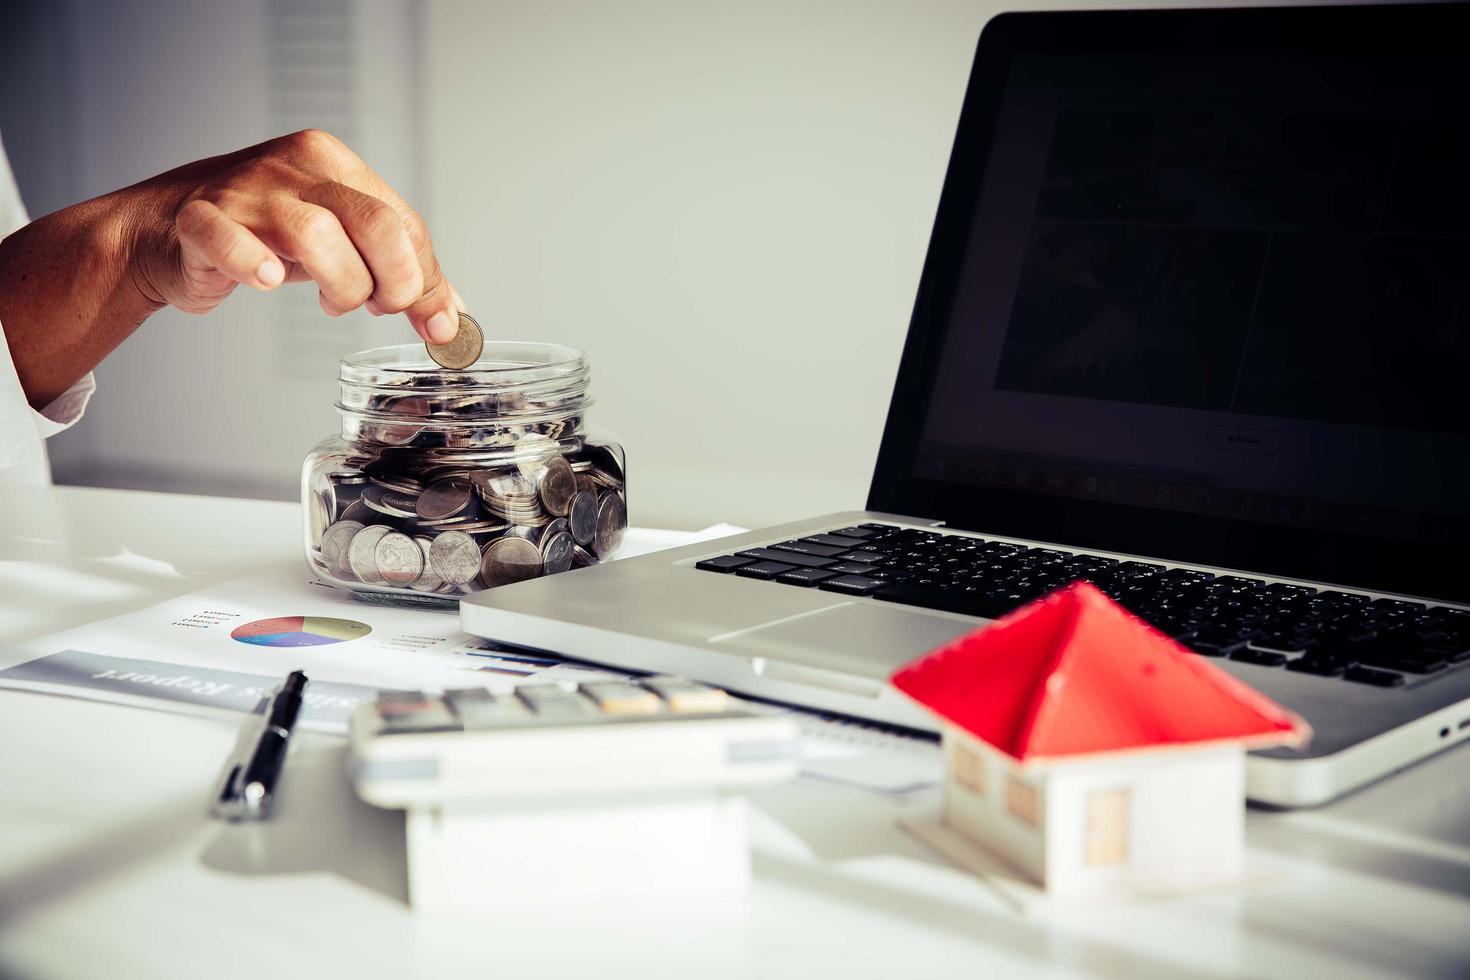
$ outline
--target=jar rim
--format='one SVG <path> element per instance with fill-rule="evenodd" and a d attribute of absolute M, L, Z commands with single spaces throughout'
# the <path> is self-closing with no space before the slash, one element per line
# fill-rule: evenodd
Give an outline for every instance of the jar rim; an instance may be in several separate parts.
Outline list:
<path fill-rule="evenodd" d="M 584 351 L 565 345 L 544 342 L 495 340 L 487 342 L 479 360 L 469 368 L 459 371 L 451 371 L 434 362 L 423 344 L 404 344 L 372 348 L 349 355 L 340 361 L 340 381 L 358 384 L 402 383 L 413 376 L 451 375 L 464 386 L 498 388 L 581 373 L 588 371 L 588 359 Z"/>

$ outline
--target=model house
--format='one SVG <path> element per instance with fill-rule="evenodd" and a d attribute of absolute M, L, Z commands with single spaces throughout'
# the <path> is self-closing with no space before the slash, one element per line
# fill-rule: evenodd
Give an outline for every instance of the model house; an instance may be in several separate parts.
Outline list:
<path fill-rule="evenodd" d="M 1226 880 L 1238 874 L 1243 850 L 1245 749 L 1303 742 L 1310 733 L 1303 721 L 1133 616 L 1089 584 L 1079 582 L 933 652 L 895 673 L 892 683 L 941 719 L 946 776 L 942 821 L 947 830 L 1001 858 L 1051 893 L 1088 893 L 1200 880 Z"/>

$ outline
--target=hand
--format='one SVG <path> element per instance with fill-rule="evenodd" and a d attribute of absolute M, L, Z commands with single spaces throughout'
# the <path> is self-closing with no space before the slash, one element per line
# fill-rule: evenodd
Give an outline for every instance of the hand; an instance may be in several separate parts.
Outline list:
<path fill-rule="evenodd" d="M 443 276 L 422 218 L 382 179 L 337 138 L 318 130 L 307 130 L 171 171 L 135 187 L 139 204 L 131 265 L 132 280 L 150 301 L 201 314 L 218 305 L 240 284 L 267 291 L 285 282 L 315 281 L 323 311 L 338 317 L 362 305 L 375 315 L 404 312 L 420 337 L 439 344 L 452 339 L 457 331 L 458 295 Z"/>

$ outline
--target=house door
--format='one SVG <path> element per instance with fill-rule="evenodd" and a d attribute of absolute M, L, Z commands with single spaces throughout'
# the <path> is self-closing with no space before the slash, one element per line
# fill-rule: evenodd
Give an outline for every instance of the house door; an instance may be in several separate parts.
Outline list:
<path fill-rule="evenodd" d="M 1102 866 L 1123 864 L 1126 860 L 1128 852 L 1128 815 L 1130 794 L 1128 789 L 1096 790 L 1088 795 L 1086 809 L 1085 862 L 1087 866 Z"/>

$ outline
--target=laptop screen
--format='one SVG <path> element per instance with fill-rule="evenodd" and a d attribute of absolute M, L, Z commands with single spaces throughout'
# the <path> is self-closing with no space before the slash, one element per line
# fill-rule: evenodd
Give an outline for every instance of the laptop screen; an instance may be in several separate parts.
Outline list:
<path fill-rule="evenodd" d="M 894 408 L 870 505 L 984 530 L 1389 590 L 1467 599 L 1464 549 L 1470 542 L 1470 96 L 1463 52 L 1442 38 L 1470 36 L 1463 9 L 1396 8 L 1029 15 L 993 21 L 981 45 L 918 309 Z M 902 453 L 891 443 L 895 421 L 908 429 Z"/>

